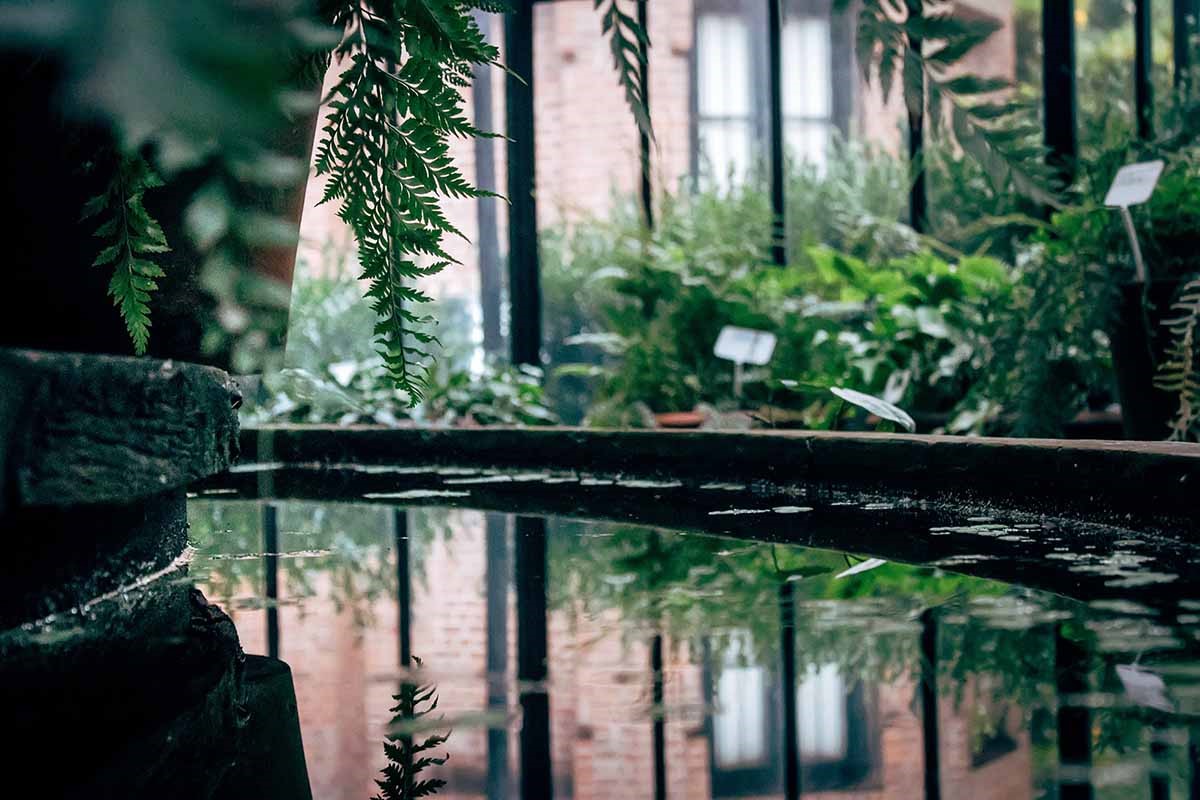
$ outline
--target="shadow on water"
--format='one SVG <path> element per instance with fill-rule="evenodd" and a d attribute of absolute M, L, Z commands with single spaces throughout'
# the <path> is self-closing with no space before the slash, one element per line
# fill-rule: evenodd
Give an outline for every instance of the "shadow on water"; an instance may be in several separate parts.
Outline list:
<path fill-rule="evenodd" d="M 1107 594 L 1089 601 L 958 574 L 946 566 L 912 566 L 806 547 L 631 525 L 431 508 L 197 499 L 191 502 L 193 535 L 201 551 L 193 571 L 207 591 L 226 600 L 247 648 L 276 646 L 295 671 L 301 728 L 315 797 L 368 797 L 384 764 L 369 742 L 414 729 L 382 716 L 398 684 L 411 679 L 410 652 L 425 655 L 420 683 L 438 686 L 440 722 L 454 733 L 439 745 L 451 758 L 425 765 L 442 795 L 457 797 L 797 797 L 849 791 L 865 797 L 1083 798 L 1196 797 L 1196 715 L 1200 708 L 1200 603 L 1175 582 L 1159 585 L 1165 604 L 1156 607 Z M 263 536 L 272 512 L 277 525 L 277 550 Z M 1140 574 L 1135 563 L 1121 565 L 1123 580 Z"/>

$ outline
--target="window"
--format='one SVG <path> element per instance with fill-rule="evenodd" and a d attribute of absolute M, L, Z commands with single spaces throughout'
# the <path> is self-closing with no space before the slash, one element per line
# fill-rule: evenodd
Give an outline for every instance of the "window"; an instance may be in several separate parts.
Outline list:
<path fill-rule="evenodd" d="M 722 665 L 714 680 L 705 679 L 707 705 L 712 709 L 709 724 L 713 798 L 730 798 L 771 794 L 782 788 L 782 690 L 777 669 L 762 665 L 751 651 L 748 635 L 734 635 L 720 652 L 705 657 L 706 669 L 711 677 L 713 661 Z M 877 737 L 871 728 L 867 705 L 874 705 L 874 694 L 858 683 L 847 684 L 836 664 L 811 667 L 795 687 L 802 784 L 808 789 L 818 791 L 866 787 L 873 779 L 873 754 L 877 749 Z"/>
<path fill-rule="evenodd" d="M 694 134 L 693 171 L 702 178 L 723 185 L 744 179 L 754 162 L 765 154 L 769 129 L 769 80 L 767 60 L 765 3 L 760 0 L 697 0 L 694 60 Z M 784 134 L 788 156 L 823 166 L 833 132 L 847 126 L 854 71 L 849 38 L 852 27 L 840 16 L 831 15 L 829 0 L 786 0 L 781 37 Z"/>

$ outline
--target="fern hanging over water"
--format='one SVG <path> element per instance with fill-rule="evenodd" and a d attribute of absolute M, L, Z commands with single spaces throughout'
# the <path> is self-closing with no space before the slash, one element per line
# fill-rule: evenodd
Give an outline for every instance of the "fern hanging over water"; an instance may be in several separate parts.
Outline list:
<path fill-rule="evenodd" d="M 161 227 L 147 212 L 143 204 L 143 195 L 146 190 L 161 186 L 162 182 L 140 155 L 121 157 L 105 190 L 85 203 L 81 219 L 102 219 L 94 234 L 102 243 L 102 249 L 93 263 L 93 267 L 110 267 L 113 272 L 108 288 L 108 293 L 121 314 L 137 354 L 142 356 L 147 348 L 151 325 L 149 304 L 151 295 L 158 287 L 156 280 L 165 274 L 160 266 L 150 259 L 153 255 L 168 252 L 169 248 Z"/>
<path fill-rule="evenodd" d="M 443 746 L 449 738 L 449 734 L 435 734 L 417 742 L 415 735 L 427 729 L 428 717 L 437 709 L 438 701 L 435 686 L 401 683 L 400 693 L 392 697 L 397 703 L 390 709 L 394 715 L 384 749 L 389 763 L 383 768 L 383 778 L 376 781 L 381 791 L 373 800 L 415 800 L 433 795 L 447 783 L 441 778 L 419 778 L 420 774 L 430 767 L 445 764 L 449 755 L 435 756 L 431 752 Z M 419 668 L 422 662 L 414 657 L 415 664 Z"/>
<path fill-rule="evenodd" d="M 449 158 L 449 138 L 491 135 L 474 127 L 464 114 L 462 90 L 470 85 L 474 65 L 496 63 L 498 49 L 487 42 L 471 15 L 473 9 L 495 10 L 496 2 L 346 0 L 330 4 L 332 22 L 346 32 L 334 55 L 344 67 L 330 95 L 330 112 L 317 153 L 316 172 L 329 178 L 322 202 L 337 201 L 339 215 L 354 231 L 363 278 L 369 282 L 367 296 L 377 314 L 376 341 L 389 375 L 415 405 L 421 398 L 431 359 L 429 346 L 436 338 L 422 327 L 429 321 L 413 308 L 430 298 L 412 284 L 456 262 L 442 246 L 445 234 L 463 236 L 444 214 L 439 204 L 442 197 L 475 198 L 491 194 L 475 188 Z"/>
<path fill-rule="evenodd" d="M 1178 298 L 1171 308 L 1179 314 L 1162 323 L 1172 338 L 1154 383 L 1160 389 L 1177 394 L 1179 406 L 1170 424 L 1170 439 L 1176 441 L 1200 438 L 1200 278 L 1195 278 L 1183 286 Z"/>

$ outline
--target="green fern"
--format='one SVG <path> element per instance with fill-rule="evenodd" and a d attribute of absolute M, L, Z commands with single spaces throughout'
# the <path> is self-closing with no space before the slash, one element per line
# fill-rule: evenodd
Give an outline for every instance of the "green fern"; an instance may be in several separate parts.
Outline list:
<path fill-rule="evenodd" d="M 1041 130 L 1035 105 L 1013 97 L 1015 88 L 1007 80 L 964 75 L 956 68 L 965 55 L 992 36 L 1001 26 L 992 19 L 967 19 L 957 15 L 953 6 L 926 0 L 863 0 L 859 12 L 856 43 L 859 62 L 868 85 L 876 78 L 886 101 L 900 76 L 906 107 L 911 114 L 927 114 L 930 130 L 950 135 L 963 149 L 982 164 L 997 185 L 1011 184 L 1017 191 L 1037 201 L 1056 207 L 1060 205 L 1054 171 L 1045 164 L 1046 150 L 1040 141 Z M 835 0 L 834 9 L 840 12 L 849 9 L 852 0 Z"/>
<path fill-rule="evenodd" d="M 390 709 L 394 715 L 384 748 L 388 763 L 383 769 L 383 778 L 376 781 L 381 791 L 373 800 L 412 800 L 433 795 L 447 783 L 441 778 L 419 778 L 420 773 L 430 767 L 445 764 L 449 755 L 435 756 L 429 754 L 444 745 L 449 737 L 449 733 L 433 735 L 419 742 L 414 741 L 412 732 L 426 727 L 426 718 L 437 709 L 438 700 L 435 687 L 427 685 L 421 686 L 405 682 L 401 685 L 399 694 L 392 696 L 398 702 Z M 422 661 L 414 658 L 415 665 L 419 668 Z"/>
<path fill-rule="evenodd" d="M 626 13 L 620 8 L 618 0 L 594 0 L 594 8 L 601 13 L 603 33 L 610 37 L 609 42 L 619 84 L 624 91 L 626 102 L 640 130 L 653 140 L 653 131 L 646 97 L 647 51 L 650 45 L 648 34 L 634 17 Z"/>
<path fill-rule="evenodd" d="M 1171 308 L 1180 314 L 1162 323 L 1171 336 L 1171 341 L 1166 350 L 1164 362 L 1160 365 L 1155 381 L 1156 387 L 1178 395 L 1178 408 L 1170 423 L 1170 440 L 1177 441 L 1200 438 L 1200 276 L 1184 285 Z"/>
<path fill-rule="evenodd" d="M 363 278 L 369 282 L 367 296 L 378 317 L 376 342 L 388 373 L 414 406 L 422 397 L 432 359 L 428 346 L 437 341 L 424 327 L 430 320 L 413 309 L 430 299 L 411 283 L 457 262 L 443 249 L 444 234 L 463 235 L 444 215 L 439 202 L 444 197 L 475 198 L 495 195 L 476 189 L 450 160 L 448 138 L 492 135 L 475 128 L 464 115 L 462 90 L 470 85 L 474 65 L 496 63 L 499 50 L 487 42 L 471 15 L 474 9 L 493 10 L 499 6 L 494 0 L 463 2 L 459 0 L 342 0 L 324 3 L 327 16 L 346 35 L 333 54 L 346 65 L 330 95 L 330 112 L 316 156 L 316 172 L 329 178 L 322 202 L 338 201 L 338 214 L 355 232 Z"/>
<path fill-rule="evenodd" d="M 112 267 L 113 273 L 107 291 L 123 319 L 137 354 L 144 355 L 148 345 L 151 325 L 149 304 L 151 295 L 158 287 L 156 280 L 166 275 L 160 266 L 146 257 L 170 251 L 160 225 L 146 211 L 142 202 L 145 191 L 162 186 L 162 182 L 141 156 L 129 155 L 120 160 L 105 191 L 89 200 L 84 206 L 82 220 L 100 217 L 101 221 L 94 234 L 104 245 L 93 263 L 94 267 Z"/>

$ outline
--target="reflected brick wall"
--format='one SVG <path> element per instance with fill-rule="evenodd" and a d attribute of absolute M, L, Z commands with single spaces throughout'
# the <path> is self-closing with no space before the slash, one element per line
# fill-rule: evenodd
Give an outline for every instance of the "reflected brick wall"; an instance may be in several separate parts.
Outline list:
<path fill-rule="evenodd" d="M 381 746 L 398 677 L 398 615 L 395 600 L 386 594 L 375 601 L 346 601 L 345 587 L 326 572 L 312 572 L 306 597 L 281 578 L 280 653 L 293 669 L 309 774 L 315 798 L 367 800 L 375 791 L 374 780 L 385 762 Z M 549 625 L 553 759 L 558 798 L 652 798 L 653 790 L 649 657 L 645 636 L 625 625 L 616 610 L 589 616 L 577 608 L 553 611 Z M 453 510 L 432 534 L 414 540 L 412 649 L 424 660 L 440 692 L 440 712 L 457 721 L 449 745 L 451 760 L 439 773 L 449 781 L 439 798 L 484 798 L 488 765 L 487 733 L 474 717 L 486 709 L 486 552 L 483 514 Z M 861 789 L 803 795 L 826 800 L 905 800 L 923 795 L 922 725 L 913 710 L 914 685 L 903 680 L 877 687 L 873 717 L 877 722 L 879 755 L 874 773 Z M 702 673 L 684 646 L 666 646 L 667 776 L 669 798 L 710 799 L 710 752 L 702 717 Z M 1027 735 L 1018 734 L 1016 750 L 978 768 L 972 768 L 966 708 L 956 708 L 942 689 L 940 724 L 943 796 L 949 800 L 1019 800 L 1032 797 L 1032 761 Z M 266 652 L 265 612 L 228 605 L 247 651 Z M 510 591 L 508 616 L 509 698 L 514 703 L 515 617 Z M 517 752 L 515 718 L 508 742 L 511 769 Z M 254 596 L 247 586 L 242 599 Z"/>

